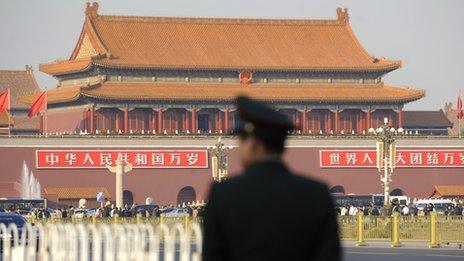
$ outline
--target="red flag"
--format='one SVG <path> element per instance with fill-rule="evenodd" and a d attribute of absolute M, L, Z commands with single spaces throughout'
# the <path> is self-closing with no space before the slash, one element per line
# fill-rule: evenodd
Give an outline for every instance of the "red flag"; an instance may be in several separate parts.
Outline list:
<path fill-rule="evenodd" d="M 30 118 L 37 115 L 39 113 L 46 110 L 47 106 L 47 92 L 43 92 L 31 106 L 29 110 L 28 117 Z"/>
<path fill-rule="evenodd" d="M 461 97 L 459 94 L 457 104 L 457 111 L 456 115 L 458 119 L 462 119 L 464 115 L 463 114 L 462 106 L 463 106 Z"/>
<path fill-rule="evenodd" d="M 0 112 L 7 111 L 11 110 L 10 109 L 10 93 L 8 88 L 6 91 L 1 94 L 0 95 Z"/>

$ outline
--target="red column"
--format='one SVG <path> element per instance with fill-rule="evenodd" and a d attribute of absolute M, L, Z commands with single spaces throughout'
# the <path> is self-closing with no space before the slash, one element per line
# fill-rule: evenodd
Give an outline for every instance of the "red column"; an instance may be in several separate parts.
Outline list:
<path fill-rule="evenodd" d="M 85 114 L 85 129 L 83 130 L 87 131 L 90 131 L 90 109 L 86 109 Z"/>
<path fill-rule="evenodd" d="M 124 111 L 119 109 L 120 111 L 118 115 L 118 133 L 120 129 L 121 132 L 125 131 L 124 130 Z"/>
<path fill-rule="evenodd" d="M 154 129 L 155 131 L 155 112 L 156 111 L 152 110 L 150 116 L 150 117 L 149 129 L 152 133 Z"/>
<path fill-rule="evenodd" d="M 183 131 L 185 132 L 190 129 L 189 126 L 189 115 L 188 110 L 185 110 L 184 117 Z"/>
<path fill-rule="evenodd" d="M 366 113 L 366 128 L 368 131 L 371 127 L 371 110 L 369 107 L 368 110 Z"/>
<path fill-rule="evenodd" d="M 363 123 L 364 125 L 364 120 L 363 120 L 364 118 L 362 110 L 358 110 L 356 115 L 356 119 L 357 127 L 355 131 L 357 133 L 362 133 L 362 131 L 364 128 Z"/>
<path fill-rule="evenodd" d="M 227 108 L 224 112 L 224 132 L 227 133 L 229 132 L 229 109 Z"/>
<path fill-rule="evenodd" d="M 334 128 L 334 132 L 337 133 L 339 132 L 339 111 L 337 108 L 334 113 L 335 115 L 335 119 L 334 126 L 335 124 Z"/>
<path fill-rule="evenodd" d="M 217 131 L 221 130 L 223 131 L 222 125 L 223 127 L 223 115 L 221 110 L 219 109 L 217 109 L 217 115 L 216 119 L 217 119 L 215 126 L 215 131 L 219 132 Z"/>
<path fill-rule="evenodd" d="M 93 106 L 92 106 L 90 110 L 89 111 L 89 133 L 94 133 L 95 131 L 94 120 L 95 116 L 94 114 L 95 110 Z"/>
<path fill-rule="evenodd" d="M 112 131 L 116 133 L 118 133 L 120 129 L 120 110 L 118 109 L 113 109 L 114 116 L 115 122 L 114 129 Z"/>
<path fill-rule="evenodd" d="M 398 114 L 398 128 L 402 128 L 403 126 L 403 120 L 402 113 L 402 109 L 399 109 Z"/>
<path fill-rule="evenodd" d="M 159 133 L 162 133 L 163 131 L 163 113 L 162 109 L 159 109 L 158 112 L 158 121 L 157 128 Z"/>
<path fill-rule="evenodd" d="M 331 117 L 332 119 L 331 114 L 332 112 L 329 110 L 327 110 L 326 119 L 326 132 L 329 132 L 333 130 L 332 127 L 332 121 Z"/>
<path fill-rule="evenodd" d="M 124 110 L 124 133 L 129 133 L 129 109 L 126 107 Z"/>
<path fill-rule="evenodd" d="M 308 131 L 307 124 L 307 110 L 305 109 L 300 113 L 302 113 L 301 122 L 302 120 L 301 124 L 302 132 L 305 133 Z"/>
<path fill-rule="evenodd" d="M 197 131 L 197 123 L 196 108 L 192 108 L 191 115 L 191 131 L 192 133 L 196 133 Z"/>

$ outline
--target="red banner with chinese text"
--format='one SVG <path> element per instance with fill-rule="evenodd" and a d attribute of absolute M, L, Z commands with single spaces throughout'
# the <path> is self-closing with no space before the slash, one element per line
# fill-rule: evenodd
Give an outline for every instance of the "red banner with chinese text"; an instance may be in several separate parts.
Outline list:
<path fill-rule="evenodd" d="M 123 162 L 132 164 L 134 168 L 208 168 L 208 154 L 206 150 L 127 150 L 118 151 L 108 150 L 36 150 L 36 167 L 48 169 L 54 168 L 58 169 L 77 168 L 106 168 L 106 165 L 114 166 L 117 159 L 123 160 Z"/>
<path fill-rule="evenodd" d="M 411 167 L 441 167 L 445 168 L 464 167 L 464 149 L 458 150 L 445 150 L 426 149 L 422 150 L 398 150 L 396 154 L 396 167 L 400 168 Z M 323 168 L 376 168 L 376 154 L 375 150 L 320 150 L 320 167 Z"/>

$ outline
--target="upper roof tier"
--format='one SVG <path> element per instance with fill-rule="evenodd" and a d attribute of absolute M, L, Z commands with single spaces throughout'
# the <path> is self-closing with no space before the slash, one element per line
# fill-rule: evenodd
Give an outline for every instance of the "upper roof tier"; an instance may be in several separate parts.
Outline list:
<path fill-rule="evenodd" d="M 88 70 L 94 65 L 116 68 L 179 69 L 198 69 L 271 70 L 326 71 L 345 71 L 349 72 L 366 71 L 388 72 L 401 66 L 401 62 L 375 58 L 366 52 L 355 36 L 349 23 L 347 9 L 337 8 L 337 19 L 331 20 L 245 19 L 191 18 L 122 16 L 98 15 L 98 3 L 87 4 L 84 25 L 77 44 L 69 60 L 40 65 L 40 70 L 53 75 L 67 74 Z"/>

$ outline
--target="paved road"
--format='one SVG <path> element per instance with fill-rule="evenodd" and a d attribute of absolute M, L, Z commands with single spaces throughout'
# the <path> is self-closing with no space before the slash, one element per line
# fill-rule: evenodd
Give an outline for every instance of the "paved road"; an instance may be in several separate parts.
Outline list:
<path fill-rule="evenodd" d="M 456 260 L 464 260 L 464 250 L 452 249 L 454 250 L 448 249 L 443 250 L 435 249 L 413 249 L 391 248 L 344 248 L 344 261 L 416 261 L 430 261 L 443 260 L 447 261 Z"/>

